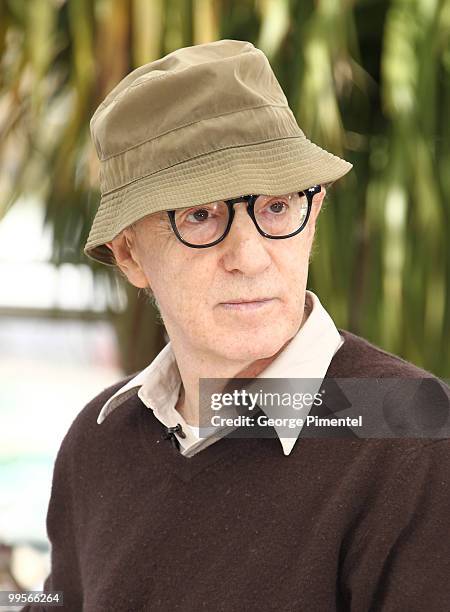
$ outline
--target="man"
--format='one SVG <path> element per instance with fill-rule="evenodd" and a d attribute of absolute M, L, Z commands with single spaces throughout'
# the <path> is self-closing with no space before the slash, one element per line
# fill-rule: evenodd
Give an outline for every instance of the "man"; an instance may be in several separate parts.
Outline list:
<path fill-rule="evenodd" d="M 178 50 L 129 74 L 106 98 L 93 116 L 90 129 L 101 161 L 102 199 L 85 248 L 87 255 L 108 265 L 117 265 L 130 283 L 154 296 L 171 341 L 147 368 L 102 391 L 80 412 L 65 437 L 57 457 L 47 523 L 52 549 L 52 568 L 43 590 L 62 590 L 67 610 L 173 610 L 398 611 L 447 610 L 450 602 L 449 440 L 445 439 L 360 437 L 339 435 L 309 437 L 305 426 L 298 425 L 289 436 L 284 428 L 274 425 L 271 437 L 233 437 L 227 428 L 204 435 L 200 428 L 201 380 L 318 381 L 337 379 L 438 379 L 346 330 L 337 329 L 316 294 L 306 289 L 309 257 L 326 187 L 350 171 L 351 165 L 311 143 L 300 130 L 264 54 L 247 41 L 223 40 Z M 375 406 L 378 391 L 366 391 L 359 402 Z M 325 402 L 327 415 L 338 411 L 339 394 Z M 302 414 L 321 414 L 317 404 Z M 271 413 L 270 406 L 258 406 L 261 413 Z"/>

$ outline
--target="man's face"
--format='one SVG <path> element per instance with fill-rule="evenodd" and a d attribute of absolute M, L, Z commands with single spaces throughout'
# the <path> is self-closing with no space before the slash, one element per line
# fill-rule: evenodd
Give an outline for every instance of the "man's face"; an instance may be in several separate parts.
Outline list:
<path fill-rule="evenodd" d="M 121 253 L 132 253 L 130 260 L 123 256 L 123 269 L 131 283 L 138 287 L 151 286 L 169 336 L 173 343 L 208 359 L 224 359 L 239 362 L 250 362 L 272 356 L 297 332 L 303 319 L 309 257 L 313 239 L 316 220 L 325 192 L 323 187 L 321 192 L 314 197 L 311 214 L 306 227 L 297 235 L 288 239 L 272 240 L 260 235 L 246 211 L 246 202 L 235 204 L 235 216 L 230 231 L 223 241 L 212 247 L 197 249 L 189 247 L 180 242 L 172 231 L 167 214 L 163 212 L 149 215 L 138 222 L 134 231 L 127 229 L 123 233 L 127 238 L 122 242 Z M 237 305 L 230 302 L 244 300 L 250 303 Z M 125 238 L 119 235 L 110 245 Z"/>

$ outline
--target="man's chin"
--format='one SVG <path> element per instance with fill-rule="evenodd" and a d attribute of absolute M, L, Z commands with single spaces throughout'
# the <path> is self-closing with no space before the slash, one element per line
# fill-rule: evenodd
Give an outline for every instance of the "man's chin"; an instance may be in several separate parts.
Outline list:
<path fill-rule="evenodd" d="M 276 357 L 277 353 L 282 349 L 287 340 L 283 338 L 278 340 L 274 336 L 261 338 L 260 340 L 255 335 L 254 331 L 248 334 L 244 333 L 238 335 L 234 334 L 234 340 L 233 344 L 227 343 L 226 349 L 222 343 L 222 356 L 226 359 L 237 362 L 252 363 L 264 360 L 269 360 Z"/>

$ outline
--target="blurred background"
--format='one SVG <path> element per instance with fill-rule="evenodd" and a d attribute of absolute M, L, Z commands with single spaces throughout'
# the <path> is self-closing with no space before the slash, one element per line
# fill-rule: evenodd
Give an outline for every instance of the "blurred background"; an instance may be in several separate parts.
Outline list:
<path fill-rule="evenodd" d="M 50 566 L 45 521 L 54 459 L 62 439 L 78 411 L 103 388 L 148 365 L 167 340 L 162 323 L 143 293 L 126 284 L 116 270 L 90 261 L 82 252 L 99 199 L 98 163 L 89 133 L 89 120 L 101 100 L 128 71 L 178 48 L 224 38 L 249 40 L 266 53 L 303 131 L 312 141 L 355 164 L 351 173 L 331 188 L 319 222 L 308 282 L 337 324 L 441 377 L 450 377 L 450 257 L 448 248 L 450 201 L 450 0 L 40 0 L 1 0 L 0 9 L 0 589 L 41 588 Z"/>

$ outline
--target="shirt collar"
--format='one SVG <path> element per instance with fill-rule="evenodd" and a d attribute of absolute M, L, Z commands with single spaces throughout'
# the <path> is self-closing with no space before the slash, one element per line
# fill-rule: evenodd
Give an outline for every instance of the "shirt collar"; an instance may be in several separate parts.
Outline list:
<path fill-rule="evenodd" d="M 269 366 L 255 378 L 300 378 L 314 379 L 319 389 L 334 354 L 344 342 L 333 321 L 314 292 L 306 290 L 305 306 L 310 312 L 305 322 L 285 348 Z M 155 416 L 167 426 L 174 426 L 178 414 L 173 410 L 178 399 L 181 378 L 170 341 L 151 363 L 112 395 L 103 406 L 97 418 L 97 423 L 101 424 L 109 414 L 136 392 L 144 404 L 154 411 Z M 289 438 L 280 437 L 280 432 L 276 428 L 285 456 L 290 453 L 301 431 L 301 426 L 298 430 L 294 430 Z M 264 411 L 270 416 L 274 416 L 265 407 Z"/>

